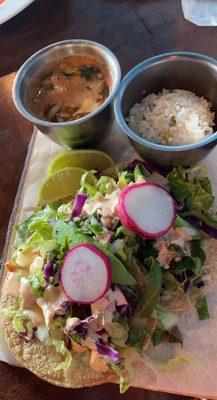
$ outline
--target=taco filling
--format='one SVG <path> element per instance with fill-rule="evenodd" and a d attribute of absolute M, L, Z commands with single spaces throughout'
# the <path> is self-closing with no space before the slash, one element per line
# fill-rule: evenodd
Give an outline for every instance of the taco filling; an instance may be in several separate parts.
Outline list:
<path fill-rule="evenodd" d="M 114 176 L 101 176 L 94 187 L 87 182 L 87 177 L 96 171 L 85 173 L 82 178 L 80 191 L 72 202 L 58 206 L 47 205 L 16 226 L 20 240 L 11 260 L 6 263 L 9 273 L 7 280 L 7 294 L 16 300 L 16 310 L 3 309 L 4 316 L 11 315 L 13 328 L 20 340 L 26 342 L 39 341 L 48 346 L 54 346 L 61 355 L 61 361 L 58 365 L 46 364 L 45 369 L 66 372 L 73 366 L 74 360 L 88 354 L 89 366 L 93 371 L 116 374 L 120 380 L 121 393 L 128 388 L 133 377 L 135 364 L 143 362 L 143 355 L 149 349 L 162 343 L 177 343 L 182 346 L 182 333 L 177 326 L 180 314 L 189 307 L 193 308 L 199 320 L 210 318 L 206 296 L 209 289 L 204 244 L 208 239 L 207 233 L 216 237 L 217 218 L 212 209 L 214 201 L 211 185 L 201 166 L 189 170 L 177 167 L 165 178 L 139 162 L 133 162 L 122 170 L 116 169 Z"/>

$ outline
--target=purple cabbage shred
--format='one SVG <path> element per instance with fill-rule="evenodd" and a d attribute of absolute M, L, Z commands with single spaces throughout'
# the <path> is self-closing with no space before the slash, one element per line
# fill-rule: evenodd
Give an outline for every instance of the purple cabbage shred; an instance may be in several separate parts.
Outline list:
<path fill-rule="evenodd" d="M 202 281 L 201 281 L 197 284 L 197 288 L 201 288 L 205 286 L 205 283 Z"/>
<path fill-rule="evenodd" d="M 36 335 L 37 328 L 35 327 L 32 328 L 32 331 L 30 337 L 29 334 L 29 330 L 27 325 L 27 321 L 24 321 L 23 326 L 24 324 L 25 331 L 23 332 L 18 333 L 19 337 L 26 343 L 28 343 L 35 339 Z"/>
<path fill-rule="evenodd" d="M 88 328 L 81 324 L 77 326 L 74 328 L 74 332 L 75 330 L 83 340 L 85 340 L 88 334 Z"/>
<path fill-rule="evenodd" d="M 130 318 L 132 313 L 132 312 L 131 308 L 129 304 L 124 304 L 116 306 L 117 311 L 118 311 L 121 316 L 126 316 L 124 317 Z"/>
<path fill-rule="evenodd" d="M 100 344 L 98 340 L 96 343 L 97 351 L 100 355 L 109 357 L 113 363 L 117 362 L 116 363 L 120 361 L 120 357 L 118 352 L 112 348 L 101 343 Z"/>
<path fill-rule="evenodd" d="M 86 194 L 77 194 L 75 198 L 74 203 L 73 209 L 70 218 L 70 220 L 81 215 L 83 208 L 84 205 L 88 197 L 88 195 Z"/>
<path fill-rule="evenodd" d="M 68 312 L 70 304 L 72 304 L 68 301 L 64 301 L 60 303 L 60 307 L 58 311 L 55 312 L 55 315 L 56 317 L 65 315 Z"/>
<path fill-rule="evenodd" d="M 184 284 L 184 288 L 183 289 L 185 294 L 186 294 L 189 288 L 190 284 L 190 280 L 186 280 L 186 282 Z"/>
<path fill-rule="evenodd" d="M 53 273 L 53 268 L 55 261 L 56 260 L 52 260 L 48 262 L 44 267 L 44 278 L 46 281 L 50 281 L 49 280 Z"/>

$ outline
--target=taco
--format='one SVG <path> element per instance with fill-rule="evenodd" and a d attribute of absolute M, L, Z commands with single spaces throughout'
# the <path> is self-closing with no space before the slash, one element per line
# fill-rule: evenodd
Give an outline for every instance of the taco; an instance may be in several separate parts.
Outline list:
<path fill-rule="evenodd" d="M 187 170 L 177 166 L 165 177 L 139 161 L 112 168 L 97 179 L 95 187 L 87 183 L 87 178 L 92 172 L 85 173 L 81 180 L 81 188 L 73 201 L 67 204 L 45 206 L 16 227 L 19 237 L 19 244 L 14 248 L 13 257 L 6 262 L 8 273 L 3 286 L 1 304 L 6 337 L 10 350 L 21 363 L 40 378 L 59 386 L 75 388 L 95 385 L 107 382 L 120 382 L 120 389 L 122 393 L 131 385 L 138 365 L 145 362 L 147 353 L 163 342 L 173 346 L 181 346 L 183 341 L 181 329 L 178 325 L 179 317 L 189 308 L 193 309 L 200 320 L 209 319 L 209 309 L 206 298 L 217 272 L 216 251 L 216 237 L 217 219 L 213 209 L 214 199 L 210 182 L 201 166 Z"/>

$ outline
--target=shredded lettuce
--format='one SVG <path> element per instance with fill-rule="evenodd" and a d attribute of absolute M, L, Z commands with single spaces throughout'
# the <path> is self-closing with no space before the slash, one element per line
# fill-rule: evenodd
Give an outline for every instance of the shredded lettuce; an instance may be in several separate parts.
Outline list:
<path fill-rule="evenodd" d="M 62 370 L 66 373 L 69 369 L 72 363 L 73 359 L 71 354 L 69 350 L 67 349 L 63 340 L 55 339 L 51 339 L 51 341 L 53 345 L 56 348 L 57 352 L 63 355 L 65 355 L 65 359 L 56 366 L 57 367 L 50 368 L 48 369 L 52 369 L 54 371 L 58 371 Z"/>
<path fill-rule="evenodd" d="M 169 331 L 170 330 L 164 330 L 160 328 L 157 328 L 154 332 L 152 336 L 152 340 L 153 346 L 156 346 L 162 343 L 177 343 L 181 344 L 182 347 L 183 345 L 183 343 L 180 331 L 179 330 L 176 326 Z"/>
<path fill-rule="evenodd" d="M 162 269 L 159 263 L 152 257 L 145 261 L 149 263 L 150 271 L 146 277 L 145 282 L 145 287 L 144 292 L 139 303 L 137 307 L 136 314 L 140 316 L 141 317 L 150 317 L 154 309 L 158 303 L 159 301 L 160 294 L 162 283 Z"/>
<path fill-rule="evenodd" d="M 15 315 L 13 319 L 13 322 L 12 322 L 14 330 L 18 333 L 23 332 L 25 332 L 24 322 L 25 318 L 20 312 L 19 310 Z"/>
<path fill-rule="evenodd" d="M 54 250 L 56 246 L 56 242 L 52 239 L 50 240 L 45 240 L 38 246 L 40 254 L 43 258 L 49 253 Z"/>
<path fill-rule="evenodd" d="M 174 371 L 185 364 L 188 363 L 192 364 L 199 368 L 201 368 L 202 365 L 200 360 L 195 356 L 191 354 L 186 354 L 182 353 L 167 361 L 159 359 L 151 359 L 151 363 L 156 370 L 160 372 L 172 372 Z"/>
<path fill-rule="evenodd" d="M 25 242 L 23 246 L 22 244 L 22 251 L 24 251 L 30 248 L 35 247 L 43 242 L 43 237 L 39 232 L 35 231 Z"/>
<path fill-rule="evenodd" d="M 135 182 L 144 181 L 144 178 L 150 178 L 151 174 L 150 174 L 142 163 L 137 163 L 136 167 L 134 169 L 134 176 Z"/>
<path fill-rule="evenodd" d="M 115 364 L 111 364 L 111 368 L 116 374 L 119 378 L 119 382 L 120 392 L 122 394 L 126 392 L 126 391 L 131 385 L 136 374 L 136 369 L 135 364 L 144 364 L 144 360 L 143 359 L 134 348 L 126 346 L 120 351 L 121 355 L 124 359 L 123 363 L 119 365 Z"/>
<path fill-rule="evenodd" d="M 52 344 L 54 345 L 57 351 L 58 352 L 62 354 L 65 354 L 67 350 L 67 348 L 65 346 L 65 342 L 63 340 L 55 339 L 51 339 Z"/>
<path fill-rule="evenodd" d="M 130 376 L 117 365 L 115 364 L 111 364 L 110 367 L 115 374 L 119 377 L 119 385 L 120 393 L 123 394 L 127 391 L 131 384 L 131 381 Z"/>
<path fill-rule="evenodd" d="M 106 327 L 106 330 L 109 334 L 113 343 L 118 346 L 123 347 L 125 344 L 128 338 L 128 335 L 129 327 L 127 323 L 123 321 L 123 323 L 114 322 L 110 324 Z"/>
<path fill-rule="evenodd" d="M 42 297 L 43 291 L 43 290 L 46 286 L 46 282 L 44 278 L 44 274 L 42 269 L 38 268 L 34 271 L 34 274 L 31 274 L 28 279 L 32 288 L 33 291 L 37 297 Z"/>
<path fill-rule="evenodd" d="M 201 240 L 203 239 L 203 235 L 201 231 L 200 231 L 194 226 L 188 222 L 184 219 L 182 218 L 177 214 L 175 221 L 174 227 L 181 227 L 186 228 L 186 232 L 190 234 L 192 236 L 192 240 Z"/>
<path fill-rule="evenodd" d="M 115 190 L 116 186 L 116 182 L 113 178 L 106 176 L 101 176 L 97 183 L 96 187 L 97 187 L 99 192 L 104 194 L 108 194 Z"/>
<path fill-rule="evenodd" d="M 34 226 L 31 224 L 38 222 L 47 222 L 52 220 L 56 218 L 56 207 L 52 205 L 46 205 L 42 210 L 35 212 L 27 219 L 19 224 L 15 227 L 18 233 L 21 240 L 22 240 L 26 239 L 29 234 L 29 227 Z"/>
<path fill-rule="evenodd" d="M 95 187 L 98 181 L 95 175 L 98 172 L 94 170 L 90 170 L 92 171 L 87 171 L 82 175 L 80 183 L 81 187 L 80 188 L 79 193 L 86 193 L 90 196 L 95 196 L 98 191 Z M 95 180 L 95 185 L 93 185 L 88 182 L 88 178 L 90 178 L 91 176 L 93 183 Z"/>
<path fill-rule="evenodd" d="M 150 318 L 145 318 L 143 317 L 139 318 L 134 315 L 134 316 L 130 323 L 129 330 L 129 344 L 133 347 L 139 352 L 141 353 L 151 344 L 151 340 L 153 332 L 154 331 L 156 326 L 156 322 L 155 318 L 149 317 Z"/>
<path fill-rule="evenodd" d="M 125 261 L 127 260 L 127 256 L 125 252 L 125 243 L 124 239 L 116 239 L 115 242 L 114 240 L 110 246 L 110 250 L 113 254 L 117 254 L 120 257 Z"/>
<path fill-rule="evenodd" d="M 71 366 L 73 361 L 72 355 L 71 354 L 69 350 L 66 351 L 66 356 L 64 361 L 63 361 L 56 367 L 51 370 L 56 371 L 64 370 L 62 371 L 67 372 Z"/>
<path fill-rule="evenodd" d="M 121 189 L 122 190 L 126 187 L 128 186 L 127 174 L 128 174 L 126 170 L 124 173 L 123 171 L 120 175 L 119 173 L 119 178 L 117 182 L 117 187 Z"/>
<path fill-rule="evenodd" d="M 58 220 L 68 220 L 70 216 L 72 211 L 72 207 L 71 203 L 67 203 L 69 204 L 63 204 L 58 207 L 57 212 L 57 216 Z"/>
<path fill-rule="evenodd" d="M 171 192 L 177 201 L 185 202 L 187 210 L 181 213 L 183 217 L 188 216 L 193 216 L 197 217 L 210 225 L 210 223 L 213 228 L 217 228 L 217 216 L 215 212 L 213 212 L 212 207 L 214 204 L 215 197 L 213 196 L 211 183 L 209 179 L 205 174 L 206 170 L 205 167 L 199 166 L 189 169 L 185 169 L 180 166 L 173 168 L 172 172 L 169 173 L 168 178 L 168 184 Z"/>
<path fill-rule="evenodd" d="M 206 297 L 200 297 L 197 302 L 196 305 L 196 309 L 198 317 L 199 321 L 209 319 L 210 317 L 208 309 L 207 302 L 205 298 Z"/>
<path fill-rule="evenodd" d="M 157 305 L 155 309 L 156 314 L 156 318 L 161 325 L 165 330 L 169 330 L 170 329 L 177 324 L 178 320 L 178 316 L 177 316 L 166 308 L 160 305 Z"/>
<path fill-rule="evenodd" d="M 48 222 L 39 220 L 35 220 L 30 223 L 28 227 L 29 232 L 32 233 L 37 231 L 43 238 L 43 239 L 48 240 L 52 238 L 52 234 L 53 230 L 52 225 Z"/>

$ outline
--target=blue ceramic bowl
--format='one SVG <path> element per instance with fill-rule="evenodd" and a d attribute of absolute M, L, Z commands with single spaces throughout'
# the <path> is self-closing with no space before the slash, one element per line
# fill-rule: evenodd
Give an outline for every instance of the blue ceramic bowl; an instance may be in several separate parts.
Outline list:
<path fill-rule="evenodd" d="M 130 71 L 123 79 L 114 103 L 115 115 L 122 132 L 126 134 L 135 150 L 144 158 L 157 166 L 167 168 L 180 164 L 184 166 L 191 166 L 205 157 L 213 148 L 217 142 L 217 136 L 216 127 L 214 127 L 214 134 L 196 143 L 179 146 L 168 146 L 153 143 L 139 136 L 129 128 L 125 120 L 131 107 L 142 99 L 144 90 L 146 95 L 159 92 L 163 89 L 183 89 L 192 91 L 199 96 L 203 96 L 212 103 L 212 109 L 216 114 L 215 122 L 217 127 L 217 61 L 211 58 L 201 54 L 189 52 L 172 52 L 153 57 L 139 64 Z"/>

